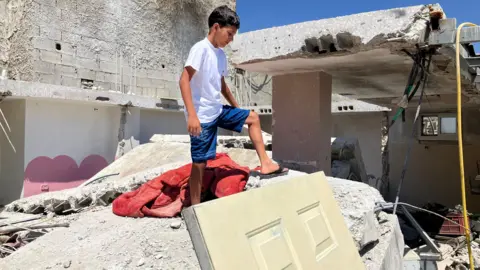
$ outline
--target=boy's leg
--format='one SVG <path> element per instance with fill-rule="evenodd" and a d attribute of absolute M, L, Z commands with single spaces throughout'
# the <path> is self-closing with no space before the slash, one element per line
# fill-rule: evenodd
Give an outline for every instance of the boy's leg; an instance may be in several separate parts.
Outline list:
<path fill-rule="evenodd" d="M 215 158 L 216 154 L 216 150 L 217 130 L 216 121 L 205 124 L 201 124 L 202 130 L 199 136 L 190 136 L 191 144 L 191 149 L 192 167 L 189 182 L 191 204 L 193 205 L 197 204 L 201 202 L 201 192 L 203 180 L 204 173 L 207 161 Z"/>
<path fill-rule="evenodd" d="M 190 195 L 191 205 L 199 204 L 201 201 L 201 192 L 203 179 L 204 171 L 206 166 L 206 162 L 201 162 L 197 163 L 192 163 L 191 175 L 190 176 L 189 183 Z"/>
<path fill-rule="evenodd" d="M 248 110 L 236 108 L 229 106 L 224 106 L 222 113 L 219 118 L 218 124 L 220 127 L 238 132 L 241 132 L 244 124 L 249 125 L 249 135 L 252 142 L 253 143 L 260 161 L 261 168 L 260 173 L 262 174 L 281 173 L 287 171 L 287 169 L 281 170 L 280 166 L 272 161 L 268 156 L 266 152 L 261 129 L 260 120 L 258 114 Z"/>

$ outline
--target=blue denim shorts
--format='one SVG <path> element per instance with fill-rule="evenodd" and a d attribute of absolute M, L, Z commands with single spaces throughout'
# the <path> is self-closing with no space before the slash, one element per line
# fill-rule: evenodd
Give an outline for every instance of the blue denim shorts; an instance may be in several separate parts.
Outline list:
<path fill-rule="evenodd" d="M 216 150 L 218 127 L 240 133 L 245 122 L 248 117 L 250 112 L 249 110 L 241 109 L 226 105 L 224 105 L 221 114 L 214 121 L 207 123 L 201 123 L 202 130 L 199 136 L 194 136 L 190 135 L 191 147 L 191 157 L 193 163 L 201 163 L 215 158 L 216 154 Z"/>

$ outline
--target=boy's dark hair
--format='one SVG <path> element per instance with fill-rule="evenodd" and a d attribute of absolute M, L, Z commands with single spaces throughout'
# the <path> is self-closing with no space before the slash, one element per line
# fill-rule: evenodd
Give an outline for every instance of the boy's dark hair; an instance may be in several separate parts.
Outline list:
<path fill-rule="evenodd" d="M 208 24 L 210 29 L 215 23 L 217 23 L 222 27 L 229 26 L 233 26 L 237 28 L 238 30 L 240 27 L 240 20 L 236 12 L 231 9 L 225 5 L 215 8 L 213 11 L 210 15 L 208 19 Z"/>

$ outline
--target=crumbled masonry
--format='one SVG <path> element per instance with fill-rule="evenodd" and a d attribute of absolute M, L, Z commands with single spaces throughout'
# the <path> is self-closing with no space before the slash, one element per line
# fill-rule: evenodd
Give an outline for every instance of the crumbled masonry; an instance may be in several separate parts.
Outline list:
<path fill-rule="evenodd" d="M 69 229 L 57 229 L 25 246 L 0 262 L 0 269 L 20 269 L 26 265 L 33 265 L 37 267 L 60 267 L 67 263 L 70 267 L 119 268 L 134 267 L 141 261 L 143 266 L 158 269 L 184 269 L 198 269 L 198 263 L 185 225 L 180 218 L 166 219 L 136 219 L 122 218 L 114 215 L 109 204 L 118 194 L 135 189 L 150 179 L 164 172 L 189 162 L 189 144 L 182 141 L 181 137 L 157 137 L 156 142 L 140 145 L 117 160 L 94 177 L 115 173 L 120 173 L 82 187 L 44 194 L 18 200 L 6 206 L 7 211 L 20 210 L 27 213 L 75 211 L 94 208 L 99 210 L 55 217 L 61 222 L 67 217 L 71 222 Z M 384 213 L 378 217 L 372 213 L 376 201 L 384 202 L 377 190 L 363 183 L 327 177 L 358 250 L 364 253 L 362 257 L 368 269 L 391 269 L 385 267 L 392 265 L 387 260 L 394 258 L 400 258 L 403 251 L 403 239 L 395 216 Z M 219 146 L 217 150 L 227 152 L 237 163 L 255 168 L 259 163 L 255 150 Z M 260 181 L 258 177 L 251 176 L 245 189 L 259 188 L 303 174 L 305 173 L 292 170 L 287 175 Z M 351 155 L 348 147 L 343 153 L 343 159 Z M 87 261 L 83 260 L 86 256 L 92 259 Z M 54 261 L 45 258 L 54 256 Z M 64 250 L 60 255 L 57 250 Z"/>
<path fill-rule="evenodd" d="M 426 27 L 425 20 L 429 20 L 429 8 L 423 5 L 360 13 L 351 15 L 305 22 L 244 33 L 238 36 L 231 46 L 234 53 L 233 62 L 237 65 L 284 58 L 290 58 L 306 56 L 311 57 L 315 54 L 319 57 L 327 53 L 342 51 L 353 53 L 385 46 L 389 47 L 388 39 L 397 39 L 403 42 L 405 46 L 412 46 L 423 38 Z"/>

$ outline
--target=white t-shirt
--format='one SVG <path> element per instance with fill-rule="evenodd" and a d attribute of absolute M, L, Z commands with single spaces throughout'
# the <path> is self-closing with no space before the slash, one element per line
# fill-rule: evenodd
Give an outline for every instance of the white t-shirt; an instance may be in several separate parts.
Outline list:
<path fill-rule="evenodd" d="M 220 48 L 215 48 L 207 38 L 205 38 L 194 45 L 191 49 L 184 67 L 190 66 L 197 71 L 196 72 L 190 82 L 192 93 L 193 104 L 196 112 L 199 119 L 200 123 L 206 123 L 214 121 L 222 112 L 221 93 L 221 80 L 222 76 L 226 77 L 228 75 L 227 60 L 224 51 Z M 188 117 L 188 113 L 185 108 L 185 116 Z"/>

